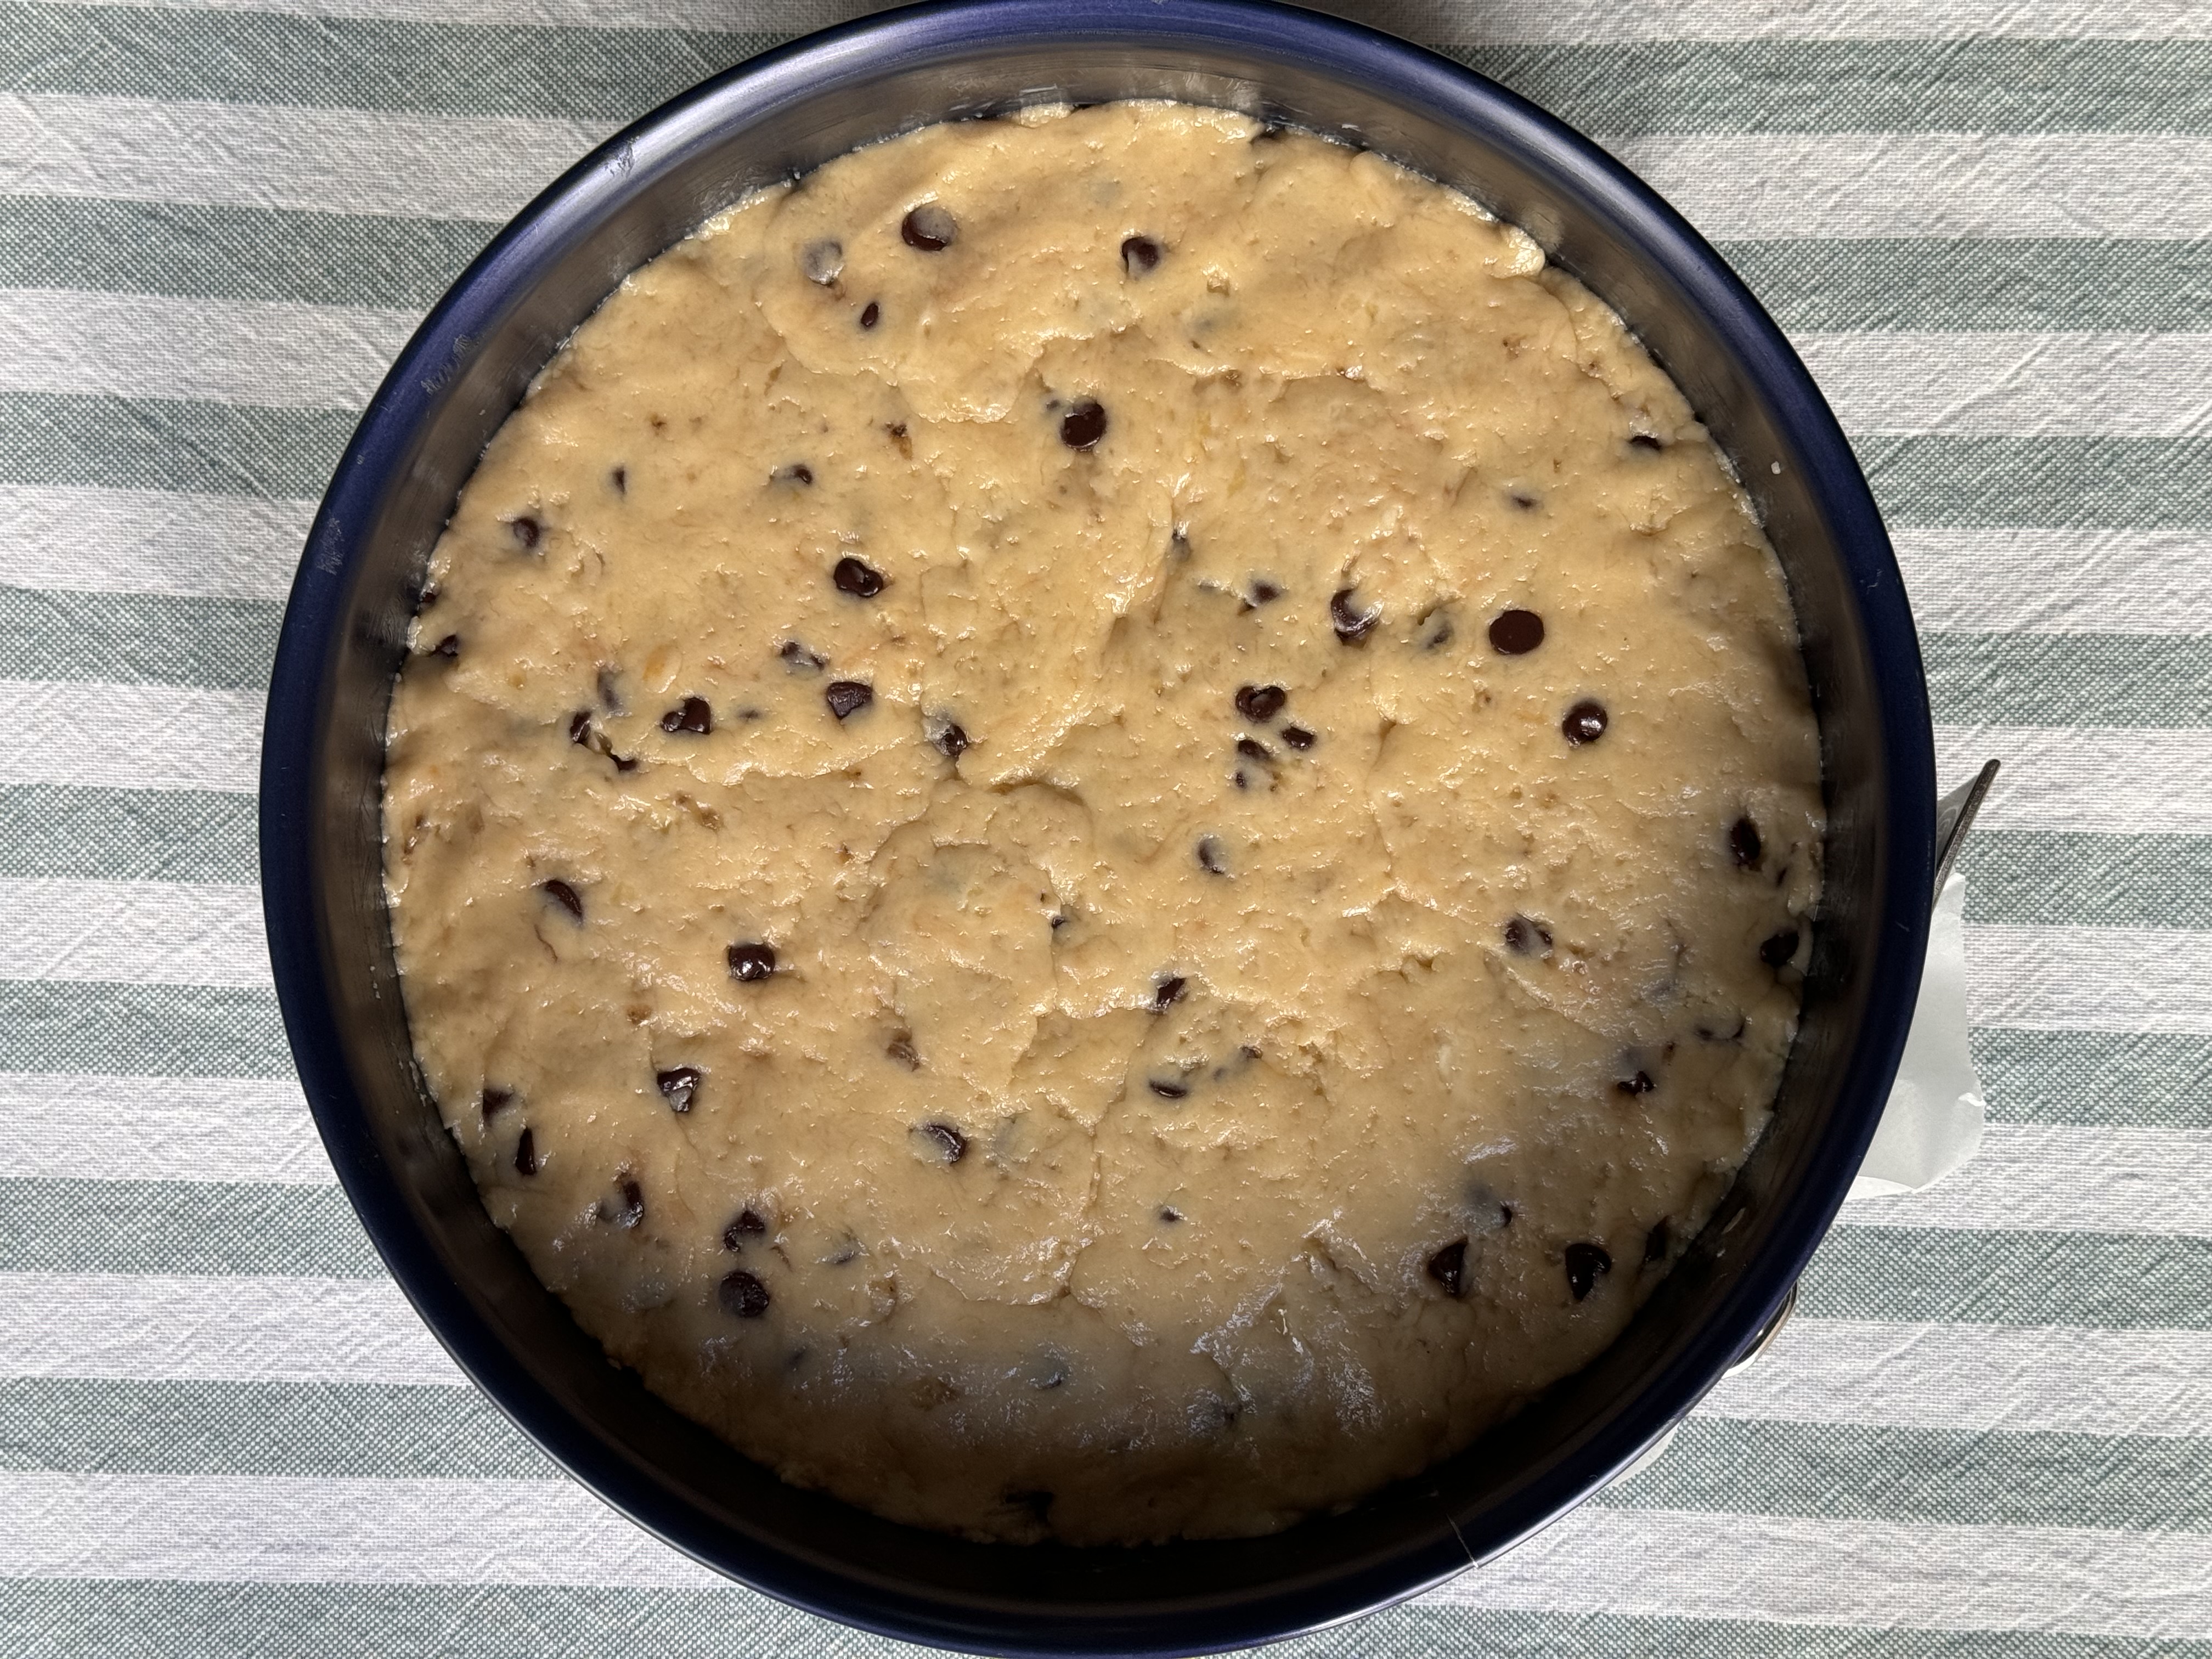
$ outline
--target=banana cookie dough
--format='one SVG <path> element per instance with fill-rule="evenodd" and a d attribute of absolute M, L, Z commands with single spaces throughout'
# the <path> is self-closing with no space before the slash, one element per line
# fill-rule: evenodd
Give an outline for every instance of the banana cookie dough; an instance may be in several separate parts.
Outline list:
<path fill-rule="evenodd" d="M 672 1402 L 786 1476 L 897 1519 L 986 1538 L 1100 1543 L 1267 1532 L 1419 1471 L 1607 1347 L 1710 1215 L 1765 1122 L 1796 1018 L 1823 837 L 1816 732 L 1780 568 L 1714 444 L 1619 320 L 1514 228 L 1376 156 L 1195 106 L 1126 103 L 925 128 L 747 199 L 633 275 L 560 351 L 491 442 L 436 549 L 390 716 L 385 805 L 390 906 L 419 1062 L 492 1213 L 586 1328 Z"/>

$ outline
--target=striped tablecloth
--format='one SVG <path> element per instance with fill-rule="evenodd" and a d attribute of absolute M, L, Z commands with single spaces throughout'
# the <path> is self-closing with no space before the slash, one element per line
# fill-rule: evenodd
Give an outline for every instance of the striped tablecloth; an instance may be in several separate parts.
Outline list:
<path fill-rule="evenodd" d="M 1796 339 L 1852 434 L 1893 526 L 1921 622 L 1948 782 L 1986 754 L 2007 769 L 1968 860 L 1974 1039 L 1993 1117 L 1980 1160 L 1933 1193 L 1852 1206 L 1808 1277 L 1800 1318 L 1769 1360 L 1717 1393 L 1658 1463 L 1485 1572 L 1299 1649 L 1314 1654 L 2212 1655 L 2212 39 L 2208 0 L 1380 0 L 1346 9 L 1453 53 L 1603 137 L 1714 238 Z M 569 1486 L 459 1378 L 394 1291 L 334 1185 L 293 1081 L 264 960 L 252 832 L 260 698 L 285 591 L 310 511 L 361 405 L 419 315 L 502 220 L 599 136 L 732 60 L 861 7 L 739 0 L 198 0 L 146 5 L 0 3 L 0 1649 L 10 1654 L 860 1654 L 884 1645 L 713 1580 Z"/>

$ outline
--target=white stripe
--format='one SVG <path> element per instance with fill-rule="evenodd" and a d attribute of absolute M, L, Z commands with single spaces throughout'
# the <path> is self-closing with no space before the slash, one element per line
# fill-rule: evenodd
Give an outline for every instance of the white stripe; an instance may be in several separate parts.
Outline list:
<path fill-rule="evenodd" d="M 2048 39 L 2202 39 L 2212 33 L 2212 15 L 2199 0 L 2133 0 L 2123 8 L 2101 0 L 2054 0 L 2034 5 L 2014 0 L 1675 0 L 1663 7 L 1624 6 L 1616 0 L 1500 0 L 1474 9 L 1448 0 L 1386 0 L 1359 5 L 1328 5 L 1376 27 L 1430 44 L 1589 44 L 1652 40 L 1943 39 L 1983 36 Z M 307 16 L 380 18 L 403 21 L 802 33 L 884 9 L 863 0 L 125 0 L 167 10 L 246 11 Z M 113 0 L 70 0 L 70 3 L 112 3 Z"/>
<path fill-rule="evenodd" d="M 0 94 L 0 195 L 97 198 L 502 222 L 615 128 L 612 124 L 514 118 L 428 117 L 350 110 L 46 94 Z"/>
<path fill-rule="evenodd" d="M 1931 1187 L 1917 1192 L 1851 1200 L 1840 1213 L 1844 1224 L 1974 1231 L 2027 1226 L 2057 1231 L 2212 1237 L 2212 1133 L 2181 1129 L 2000 1123 L 1986 1124 L 1978 1150 L 1964 1166 Z M 2002 1000 L 2009 988 L 1999 983 L 1989 994 Z"/>
<path fill-rule="evenodd" d="M 297 1084 L 289 1080 L 0 1073 L 0 1176 L 21 1178 L 164 1181 L 325 1185 L 335 1177 Z"/>
<path fill-rule="evenodd" d="M 1936 733 L 1939 773 L 1947 777 L 1970 777 L 1989 757 L 2001 759 L 2002 767 L 1979 820 L 1984 827 L 2117 834 L 2212 834 L 2212 732 L 2201 728 L 2150 730 L 2119 727 L 2029 727 L 1992 726 L 1938 726 Z"/>
<path fill-rule="evenodd" d="M 0 881 L 0 979 L 260 987 L 271 982 L 259 891 L 255 886 L 145 881 L 104 883 L 38 878 Z"/>
<path fill-rule="evenodd" d="M 1971 1018 L 1977 1026 L 2039 1030 L 2085 1030 L 2212 1035 L 2212 932 L 2112 927 L 2040 927 L 1969 925 L 1966 931 Z"/>
<path fill-rule="evenodd" d="M 1915 618 L 1923 629 L 1970 631 L 2199 635 L 2212 632 L 2212 534 L 2196 530 L 2060 530 L 2013 528 L 1952 529 L 1892 526 L 1892 534 L 1911 597 Z"/>
<path fill-rule="evenodd" d="M 1722 1382 L 1697 1408 L 1698 1417 L 1978 1432 L 2049 1433 L 2189 1439 L 2212 1436 L 2212 1331 L 2109 1330 L 1798 1319 L 1792 1320 L 1765 1355 Z"/>
<path fill-rule="evenodd" d="M 291 408 L 352 409 L 364 405 L 418 321 L 418 313 L 298 303 L 33 289 L 0 290 L 0 387 L 33 392 L 207 400 Z"/>
<path fill-rule="evenodd" d="M 2059 134 L 1850 133 L 1648 136 L 1606 142 L 1707 236 L 1717 239 L 1921 237 L 2188 238 L 2212 234 L 2212 137 L 2072 132 Z"/>
<path fill-rule="evenodd" d="M 0 485 L 0 583 L 52 590 L 216 598 L 283 599 L 288 593 L 317 504 L 310 501 L 181 494 L 153 490 Z"/>
<path fill-rule="evenodd" d="M 0 1273 L 0 1375 L 28 1377 L 462 1386 L 465 1379 L 391 1281 L 253 1276 L 155 1277 L 150 1275 Z"/>
<path fill-rule="evenodd" d="M 1792 338 L 1845 428 L 1855 435 L 2099 435 L 2181 439 L 2212 428 L 2212 333 L 2160 334 L 1881 331 L 1803 334 Z"/>
<path fill-rule="evenodd" d="M 1784 1516 L 1584 1507 L 1487 1566 L 1465 1574 L 1425 1600 L 1495 1609 L 1949 1630 L 2021 1630 L 2137 1638 L 2200 1638 L 2212 1629 L 2212 1534 L 2040 1527 L 1920 1525 L 1855 1518 Z"/>
<path fill-rule="evenodd" d="M 264 699 L 259 694 L 166 686 L 0 680 L 0 727 L 9 737 L 0 746 L 0 783 L 159 789 L 202 789 L 251 793 L 257 791 Z"/>

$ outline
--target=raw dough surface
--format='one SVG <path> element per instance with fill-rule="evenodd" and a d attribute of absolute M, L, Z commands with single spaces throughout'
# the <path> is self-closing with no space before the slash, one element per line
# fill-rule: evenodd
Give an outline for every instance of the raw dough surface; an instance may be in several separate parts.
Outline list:
<path fill-rule="evenodd" d="M 1675 389 L 1599 301 L 1469 202 L 1380 159 L 1224 112 L 1153 103 L 926 128 L 748 200 L 633 275 L 561 351 L 492 441 L 442 538 L 391 714 L 386 808 L 391 909 L 419 1060 L 493 1214 L 586 1328 L 672 1402 L 787 1475 L 899 1519 L 987 1537 L 1098 1542 L 1265 1532 L 1422 1469 L 1606 1347 L 1704 1221 L 1764 1126 L 1795 1025 L 1822 836 L 1817 738 L 1779 566 L 1716 450 Z"/>

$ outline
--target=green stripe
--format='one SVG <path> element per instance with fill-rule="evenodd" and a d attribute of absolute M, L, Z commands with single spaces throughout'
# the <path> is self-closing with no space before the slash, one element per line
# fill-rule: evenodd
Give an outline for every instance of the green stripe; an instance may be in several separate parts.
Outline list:
<path fill-rule="evenodd" d="M 1898 1322 L 1957 1322 L 2021 1326 L 2212 1329 L 2212 1239 L 2022 1231 L 1972 1231 L 1846 1225 L 1837 1226 L 1815 1255 L 1803 1279 L 1800 1310 L 1809 1316 Z"/>
<path fill-rule="evenodd" d="M 1990 830 L 1971 836 L 1960 858 L 1967 883 L 1966 915 L 1970 921 L 1991 924 L 2212 929 L 2212 836 L 2104 835 Z"/>
<path fill-rule="evenodd" d="M 133 790 L 0 785 L 0 878 L 95 880 L 151 880 L 246 884 L 258 881 L 257 805 L 254 797 L 217 792 Z"/>
<path fill-rule="evenodd" d="M 21 679 L 159 684 L 233 690 L 264 690 L 284 610 L 278 601 L 0 588 L 0 676 Z"/>
<path fill-rule="evenodd" d="M 0 981 L 0 1070 L 149 1076 L 289 1077 L 295 1073 L 273 992 L 260 988 Z"/>
<path fill-rule="evenodd" d="M 283 410 L 198 401 L 9 392 L 0 392 L 0 483 L 52 484 L 309 498 L 320 495 L 358 417 L 352 411 Z"/>
<path fill-rule="evenodd" d="M 1720 1511 L 1934 1524 L 2112 1528 L 2135 1530 L 2212 1531 L 2212 1441 L 2052 1433 L 1969 1432 L 1829 1425 L 1691 1419 L 1656 1464 L 1602 1493 L 1599 1501 L 1613 1507 Z"/>
<path fill-rule="evenodd" d="M 0 198 L 0 287 L 65 289 L 407 309 L 426 308 L 442 295 L 489 239 L 495 227 L 473 222 L 349 216 L 284 210 L 64 198 Z"/>
<path fill-rule="evenodd" d="M 221 1474 L 333 1479 L 546 1479 L 559 1472 L 477 1389 L 464 1387 L 273 1382 L 149 1382 L 37 1378 L 0 1380 L 0 1468 L 166 1475 Z"/>
<path fill-rule="evenodd" d="M 451 1659 L 459 1654 L 516 1659 L 702 1659 L 702 1656 L 823 1655 L 827 1659 L 932 1659 L 934 1652 L 831 1624 L 735 1585 L 716 1589 L 637 1589 L 542 1586 L 206 1583 L 116 1580 L 0 1579 L 0 1640 L 20 1659 L 200 1659 L 213 1652 L 263 1659 Z M 1238 1650 L 1243 1659 L 1591 1659 L 1591 1656 L 1634 1656 L 1636 1659 L 2212 1659 L 2212 1641 L 2151 1640 L 2016 1630 L 1924 1630 L 1545 1613 L 1498 1613 L 1449 1606 L 1403 1605 L 1261 1650 Z"/>
<path fill-rule="evenodd" d="M 2069 635 L 1924 632 L 1920 635 L 1934 717 L 1942 723 L 2043 726 L 2110 726 L 2171 729 L 2212 725 L 2212 635 Z M 2147 758 L 2159 739 L 2146 732 Z"/>
<path fill-rule="evenodd" d="M 2212 524 L 2212 438 L 2200 436 L 2173 440 L 2111 437 L 1865 437 L 1854 443 L 1883 512 L 1895 523 L 1940 526 L 1996 526 L 2190 527 Z"/>
<path fill-rule="evenodd" d="M 2026 1123 L 2212 1129 L 2212 1037 L 2168 1034 L 2036 1031 L 1978 1029 L 1971 1034 L 1973 1054 L 1993 1120 Z"/>
<path fill-rule="evenodd" d="M 385 1269 L 343 1194 L 337 1187 L 295 1187 L 260 1184 L 0 1179 L 0 1272 L 133 1273 L 172 1275 L 238 1273 L 365 1278 L 380 1276 Z"/>
<path fill-rule="evenodd" d="M 2212 329 L 2212 240 L 2119 241 L 2089 239 L 1991 240 L 1933 239 L 1729 240 L 1718 249 L 1784 326 L 1799 331 L 1960 330 L 2185 331 Z"/>

